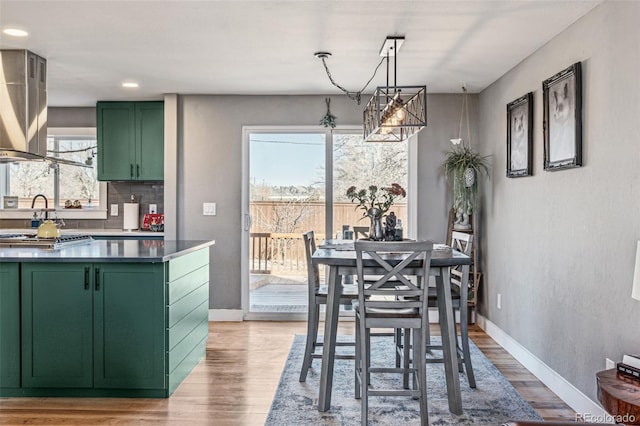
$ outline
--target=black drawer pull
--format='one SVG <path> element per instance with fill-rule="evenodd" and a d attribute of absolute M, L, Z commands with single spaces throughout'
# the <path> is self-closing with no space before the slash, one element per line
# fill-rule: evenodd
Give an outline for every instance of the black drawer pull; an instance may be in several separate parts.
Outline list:
<path fill-rule="evenodd" d="M 90 286 L 89 279 L 89 267 L 85 267 L 84 270 L 84 286 L 85 290 L 89 290 L 89 284 Z"/>
<path fill-rule="evenodd" d="M 99 268 L 96 268 L 95 271 L 95 290 L 98 291 L 100 290 L 100 272 Z"/>

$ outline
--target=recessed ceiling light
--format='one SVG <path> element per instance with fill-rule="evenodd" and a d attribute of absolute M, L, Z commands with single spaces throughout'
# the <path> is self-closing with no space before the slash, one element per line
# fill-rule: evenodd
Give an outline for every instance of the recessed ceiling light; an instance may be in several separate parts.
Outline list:
<path fill-rule="evenodd" d="M 4 30 L 3 29 L 3 33 L 10 36 L 19 37 L 24 37 L 28 36 L 29 32 L 20 29 L 14 28 L 8 28 Z"/>
<path fill-rule="evenodd" d="M 126 82 L 122 83 L 122 86 L 126 88 L 138 88 L 139 86 L 139 84 L 135 82 Z"/>

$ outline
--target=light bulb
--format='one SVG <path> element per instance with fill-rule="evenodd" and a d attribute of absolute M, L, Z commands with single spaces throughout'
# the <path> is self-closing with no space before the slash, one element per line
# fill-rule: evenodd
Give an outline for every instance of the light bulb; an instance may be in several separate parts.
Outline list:
<path fill-rule="evenodd" d="M 406 113 L 403 107 L 398 107 L 397 112 L 396 110 L 395 115 L 396 119 L 400 122 L 403 122 L 406 116 Z"/>

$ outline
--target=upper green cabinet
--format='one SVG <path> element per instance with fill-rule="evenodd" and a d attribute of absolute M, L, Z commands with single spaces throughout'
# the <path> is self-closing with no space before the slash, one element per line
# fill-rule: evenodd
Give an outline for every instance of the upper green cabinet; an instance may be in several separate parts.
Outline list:
<path fill-rule="evenodd" d="M 97 102 L 97 109 L 98 176 L 98 180 L 143 181 L 164 179 L 164 102 L 152 102 Z"/>

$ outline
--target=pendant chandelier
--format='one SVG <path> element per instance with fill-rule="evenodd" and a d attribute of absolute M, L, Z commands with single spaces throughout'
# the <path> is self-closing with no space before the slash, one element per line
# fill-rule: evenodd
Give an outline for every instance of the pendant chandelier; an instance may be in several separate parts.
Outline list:
<path fill-rule="evenodd" d="M 381 60 L 378 64 L 372 76 L 361 90 L 357 92 L 348 91 L 334 81 L 325 60 L 332 55 L 328 52 L 316 52 L 315 56 L 322 60 L 328 77 L 333 85 L 341 90 L 350 98 L 360 103 L 362 93 L 373 79 L 380 65 L 386 60 L 387 69 L 386 74 L 386 86 L 378 86 L 367 104 L 363 114 L 364 137 L 366 141 L 375 142 L 399 142 L 404 140 L 419 131 L 427 125 L 427 119 L 426 86 L 397 86 L 397 53 L 404 42 L 404 36 L 387 36 L 380 52 Z M 390 84 L 390 60 L 393 56 L 393 85 Z"/>
<path fill-rule="evenodd" d="M 403 141 L 427 125 L 426 106 L 426 86 L 397 86 L 397 57 L 398 51 L 404 41 L 404 36 L 387 36 L 379 55 L 386 58 L 387 66 L 387 77 L 386 86 L 380 86 L 376 88 L 363 113 L 364 131 L 364 136 L 367 141 L 378 142 Z M 390 57 L 393 56 L 393 85 L 391 86 L 389 80 Z"/>

